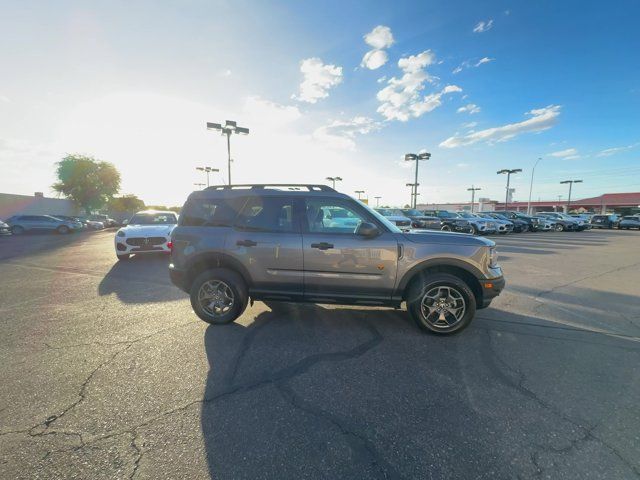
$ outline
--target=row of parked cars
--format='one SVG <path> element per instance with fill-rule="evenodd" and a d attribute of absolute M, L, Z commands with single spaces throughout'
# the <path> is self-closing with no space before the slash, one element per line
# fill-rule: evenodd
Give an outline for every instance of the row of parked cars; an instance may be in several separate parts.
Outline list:
<path fill-rule="evenodd" d="M 4 222 L 0 220 L 0 234 L 13 234 L 18 235 L 29 232 L 54 232 L 60 234 L 67 234 L 84 230 L 101 230 L 105 228 L 116 226 L 116 221 L 104 215 L 94 215 L 90 217 L 81 217 L 62 215 L 16 215 L 9 218 Z"/>
<path fill-rule="evenodd" d="M 472 213 L 467 211 L 429 210 L 386 208 L 375 209 L 402 229 L 416 229 L 439 230 L 481 235 L 519 233 L 542 231 L 581 231 L 592 228 L 619 228 L 624 229 L 639 228 L 640 215 L 620 217 L 616 215 L 569 215 L 558 212 L 539 212 L 534 215 L 528 215 L 515 211 L 488 211 Z"/>

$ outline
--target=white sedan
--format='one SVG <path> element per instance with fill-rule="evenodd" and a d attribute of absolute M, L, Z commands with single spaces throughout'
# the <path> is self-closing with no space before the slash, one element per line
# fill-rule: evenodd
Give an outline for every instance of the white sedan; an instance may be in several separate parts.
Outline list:
<path fill-rule="evenodd" d="M 177 224 L 178 218 L 176 213 L 171 211 L 142 211 L 137 213 L 127 222 L 125 226 L 117 231 L 115 237 L 115 249 L 118 260 L 127 260 L 131 254 L 162 253 L 171 253 L 171 243 L 170 236 L 172 231 Z"/>

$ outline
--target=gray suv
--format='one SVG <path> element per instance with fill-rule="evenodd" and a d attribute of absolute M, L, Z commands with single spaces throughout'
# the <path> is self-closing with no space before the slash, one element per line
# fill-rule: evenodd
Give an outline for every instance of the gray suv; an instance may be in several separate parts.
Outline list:
<path fill-rule="evenodd" d="M 178 225 L 171 234 L 172 246 L 170 276 L 173 283 L 189 294 L 194 311 L 204 321 L 215 324 L 232 322 L 242 314 L 249 300 L 302 302 L 400 307 L 404 301 L 410 315 L 423 330 L 438 333 L 452 333 L 464 329 L 473 319 L 476 309 L 487 307 L 505 284 L 493 241 L 464 234 L 424 231 L 408 234 L 367 206 L 324 185 L 235 185 L 209 187 L 192 193 L 184 205 Z"/>

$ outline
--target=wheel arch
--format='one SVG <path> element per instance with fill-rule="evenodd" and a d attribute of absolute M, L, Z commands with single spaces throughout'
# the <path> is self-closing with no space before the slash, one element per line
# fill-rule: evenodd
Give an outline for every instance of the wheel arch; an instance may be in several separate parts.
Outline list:
<path fill-rule="evenodd" d="M 193 282 L 200 273 L 211 268 L 226 268 L 239 274 L 242 278 L 248 289 L 252 284 L 250 275 L 246 268 L 236 259 L 226 254 L 219 252 L 207 252 L 199 255 L 190 260 L 187 265 L 184 283 L 185 290 L 189 290 Z"/>

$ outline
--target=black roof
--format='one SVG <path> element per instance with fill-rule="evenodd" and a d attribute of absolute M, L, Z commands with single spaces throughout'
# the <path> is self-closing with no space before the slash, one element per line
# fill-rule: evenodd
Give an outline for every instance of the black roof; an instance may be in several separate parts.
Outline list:
<path fill-rule="evenodd" d="M 235 184 L 231 185 L 214 185 L 201 190 L 194 191 L 190 196 L 197 197 L 221 197 L 230 198 L 249 195 L 270 196 L 292 195 L 293 196 L 307 196 L 311 194 L 320 194 L 343 197 L 347 197 L 347 195 L 338 192 L 332 188 L 326 185 L 316 184 Z"/>

